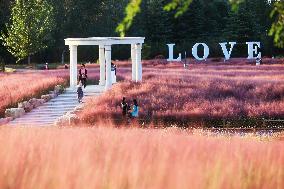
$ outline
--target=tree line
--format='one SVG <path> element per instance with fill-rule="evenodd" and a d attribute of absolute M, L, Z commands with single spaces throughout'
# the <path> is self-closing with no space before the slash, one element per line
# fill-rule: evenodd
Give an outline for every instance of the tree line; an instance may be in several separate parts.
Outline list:
<path fill-rule="evenodd" d="M 187 9 L 177 16 L 178 11 L 170 8 L 165 11 L 165 6 L 174 1 L 170 0 L 136 0 L 140 6 L 129 3 L 129 0 L 79 0 L 9 0 L 0 0 L 0 28 L 1 32 L 0 47 L 0 61 L 7 63 L 20 62 L 24 63 L 29 61 L 38 63 L 49 62 L 60 62 L 63 54 L 68 61 L 68 47 L 64 45 L 64 39 L 70 37 L 87 37 L 120 36 L 122 32 L 126 36 L 146 36 L 146 42 L 143 48 L 143 58 L 153 58 L 159 55 L 167 56 L 167 43 L 176 43 L 177 51 L 190 51 L 194 43 L 201 42 L 207 43 L 210 47 L 210 56 L 222 56 L 222 52 L 217 44 L 224 41 L 235 41 L 239 44 L 233 52 L 233 57 L 244 56 L 245 42 L 250 41 L 259 41 L 263 44 L 262 53 L 266 56 L 275 56 L 283 54 L 283 49 L 276 47 L 272 37 L 268 35 L 277 15 L 272 15 L 276 1 L 258 0 L 244 0 L 239 4 L 237 9 L 233 9 L 228 0 L 192 0 L 188 5 Z M 98 57 L 98 47 L 80 47 L 78 49 L 78 61 L 95 61 Z M 130 46 L 113 46 L 113 59 L 128 59 L 130 55 Z M 275 31 L 279 31 L 277 24 Z M 283 35 L 281 31 L 279 36 Z"/>

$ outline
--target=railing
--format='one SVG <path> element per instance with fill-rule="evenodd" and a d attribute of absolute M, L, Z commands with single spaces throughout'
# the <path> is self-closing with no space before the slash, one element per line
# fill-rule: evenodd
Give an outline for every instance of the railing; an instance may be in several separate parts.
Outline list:
<path fill-rule="evenodd" d="M 218 129 L 229 130 L 248 130 L 252 131 L 265 130 L 284 130 L 284 120 L 260 119 L 255 123 L 249 126 L 244 124 L 242 127 L 238 127 L 239 124 L 235 124 L 234 122 L 228 121 L 223 120 L 223 123 L 215 124 L 213 122 L 211 126 L 210 123 L 206 123 L 207 126 L 200 128 L 218 130 Z M 174 121 L 172 124 L 168 123 L 169 124 L 162 122 L 164 121 L 159 121 L 159 119 L 153 119 L 150 117 L 144 116 L 146 117 L 131 118 L 125 117 L 127 118 L 110 118 L 109 120 L 119 124 L 124 123 L 129 124 L 133 123 L 146 126 L 149 125 L 157 127 L 177 126 L 177 127 L 181 126 L 182 128 L 182 125 L 178 125 L 178 123 L 174 123 Z M 195 124 L 193 123 L 198 123 L 198 121 L 196 120 L 192 122 L 194 126 Z M 185 125 L 190 127 L 190 122 L 186 123 Z M 199 122 L 202 123 L 202 121 Z"/>
<path fill-rule="evenodd" d="M 134 122 L 139 125 L 145 126 L 146 127 L 150 125 L 158 128 L 161 127 L 173 126 L 182 127 L 188 128 L 188 125 L 191 129 L 190 125 L 201 125 L 200 129 L 201 128 L 215 129 L 232 130 L 236 131 L 241 130 L 245 131 L 245 130 L 253 132 L 263 130 L 273 130 L 277 131 L 279 130 L 284 131 L 284 119 L 267 119 L 263 118 L 255 119 L 245 119 L 247 118 L 236 120 L 232 119 L 232 120 L 227 119 L 213 120 L 193 120 L 195 119 L 185 121 L 184 124 L 181 120 L 181 126 L 173 121 L 172 124 L 164 122 L 155 116 L 156 112 L 154 111 L 150 111 L 145 114 L 141 115 L 137 118 L 131 119 L 127 117 L 126 118 L 120 117 L 122 118 L 115 117 L 117 118 L 111 118 L 111 120 L 119 124 L 123 123 L 130 124 Z M 204 127 L 202 127 L 202 123 L 204 123 Z"/>
<path fill-rule="evenodd" d="M 267 127 L 267 123 L 271 123 L 274 124 L 272 123 L 279 124 L 280 123 L 282 127 L 283 130 L 284 128 L 284 120 L 279 119 L 275 120 L 271 119 L 263 119 L 263 122 L 262 127 L 265 127 L 263 128 Z M 277 126 L 274 126 L 275 127 L 277 127 L 279 130 L 280 126 L 279 125 Z M 272 127 L 273 128 L 273 125 Z"/>

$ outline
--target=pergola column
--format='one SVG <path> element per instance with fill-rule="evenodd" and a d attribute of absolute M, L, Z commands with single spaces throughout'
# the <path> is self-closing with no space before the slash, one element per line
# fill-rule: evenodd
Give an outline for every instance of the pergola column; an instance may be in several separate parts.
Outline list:
<path fill-rule="evenodd" d="M 100 71 L 100 80 L 99 85 L 104 86 L 106 83 L 106 72 L 105 65 L 106 67 L 105 51 L 105 47 L 104 45 L 100 45 L 99 48 L 99 55 Z"/>
<path fill-rule="evenodd" d="M 75 45 L 69 45 L 70 55 L 70 86 L 71 88 L 75 88 L 77 84 L 77 46 Z"/>
<path fill-rule="evenodd" d="M 135 53 L 136 65 L 135 63 L 136 69 L 136 82 L 141 82 L 142 80 L 142 66 L 141 55 L 142 45 L 140 44 L 136 44 L 135 47 Z"/>
<path fill-rule="evenodd" d="M 131 44 L 131 54 L 132 68 L 132 81 L 136 81 L 136 51 L 135 44 Z"/>
<path fill-rule="evenodd" d="M 106 90 L 110 88 L 111 88 L 112 84 L 111 73 L 111 47 L 112 46 L 108 45 L 106 46 L 105 47 L 105 54 L 106 70 L 106 81 L 105 88 Z"/>

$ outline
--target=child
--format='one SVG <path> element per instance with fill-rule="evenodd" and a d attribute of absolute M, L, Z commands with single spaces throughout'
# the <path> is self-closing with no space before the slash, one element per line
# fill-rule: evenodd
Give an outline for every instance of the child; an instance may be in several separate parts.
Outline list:
<path fill-rule="evenodd" d="M 78 102 L 81 103 L 82 102 L 83 94 L 84 96 L 82 88 L 82 83 L 80 80 L 78 86 L 77 90 L 78 98 Z"/>

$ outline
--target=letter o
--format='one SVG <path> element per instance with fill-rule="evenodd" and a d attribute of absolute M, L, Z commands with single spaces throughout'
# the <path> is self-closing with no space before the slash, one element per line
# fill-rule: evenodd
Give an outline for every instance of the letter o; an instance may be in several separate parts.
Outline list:
<path fill-rule="evenodd" d="M 204 43 L 197 43 L 193 46 L 192 50 L 192 54 L 194 57 L 196 59 L 201 61 L 207 59 L 209 55 L 209 47 Z M 199 45 L 202 45 L 204 50 L 204 55 L 201 59 L 198 55 L 198 50 L 197 50 Z"/>

